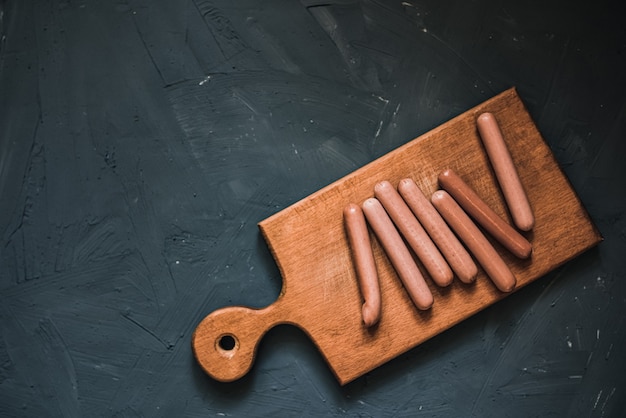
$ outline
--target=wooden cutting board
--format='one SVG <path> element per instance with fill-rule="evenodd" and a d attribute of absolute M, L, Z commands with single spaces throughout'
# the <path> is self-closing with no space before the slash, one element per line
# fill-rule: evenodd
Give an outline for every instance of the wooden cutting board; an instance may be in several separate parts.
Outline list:
<path fill-rule="evenodd" d="M 519 260 L 498 245 L 494 244 L 516 276 L 519 289 L 599 243 L 602 238 L 533 122 L 515 89 L 510 89 L 391 152 L 259 223 L 259 227 L 269 246 L 284 279 L 281 294 L 273 304 L 263 309 L 228 307 L 213 312 L 198 325 L 193 337 L 194 354 L 202 368 L 215 379 L 222 381 L 237 380 L 250 370 L 260 338 L 273 326 L 286 323 L 301 327 L 317 346 L 338 380 L 343 385 L 414 347 L 507 296 L 498 291 L 481 269 L 475 284 L 466 285 L 457 280 L 448 288 L 439 288 L 427 277 L 435 302 L 431 310 L 418 311 L 409 298 L 385 254 L 374 237 L 372 243 L 380 277 L 382 297 L 382 316 L 378 325 L 370 329 L 363 327 L 360 312 L 362 302 L 343 225 L 342 210 L 349 202 L 360 203 L 373 195 L 374 184 L 386 179 L 396 186 L 401 178 L 412 177 L 428 197 L 437 189 L 437 176 L 443 169 L 452 168 L 499 214 L 510 222 L 504 201 L 478 135 L 475 120 L 480 113 L 490 111 L 496 116 L 534 211 L 536 223 L 532 231 L 524 234 L 534 247 L 530 260 Z"/>

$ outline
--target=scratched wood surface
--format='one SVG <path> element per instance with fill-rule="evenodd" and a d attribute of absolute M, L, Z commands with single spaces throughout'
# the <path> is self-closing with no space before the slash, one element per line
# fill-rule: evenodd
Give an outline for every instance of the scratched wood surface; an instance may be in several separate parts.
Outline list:
<path fill-rule="evenodd" d="M 548 148 L 515 90 L 510 89 L 391 152 L 259 223 L 260 228 L 279 267 L 283 280 L 283 288 L 277 301 L 264 309 L 229 307 L 214 311 L 198 325 L 193 338 L 194 353 L 201 367 L 216 380 L 233 381 L 246 374 L 252 365 L 258 343 L 267 330 L 278 324 L 289 323 L 302 328 L 317 346 L 340 383 L 345 384 L 414 347 L 507 296 L 497 290 L 481 270 L 475 284 L 465 285 L 457 279 L 448 288 L 439 288 L 426 276 L 435 299 L 433 308 L 422 313 L 415 308 L 375 238 L 373 245 L 380 276 L 383 308 L 380 323 L 373 329 L 363 328 L 360 314 L 361 299 L 343 225 L 342 210 L 349 202 L 360 203 L 373 195 L 374 184 L 385 179 L 396 185 L 401 178 L 412 177 L 427 196 L 438 189 L 437 176 L 443 169 L 452 168 L 498 213 L 510 222 L 510 218 L 477 132 L 475 120 L 480 112 L 491 111 L 498 120 L 535 214 L 536 224 L 532 231 L 524 234 L 534 246 L 530 260 L 519 260 L 498 245 L 494 244 L 517 277 L 517 290 L 597 244 L 602 238 Z"/>

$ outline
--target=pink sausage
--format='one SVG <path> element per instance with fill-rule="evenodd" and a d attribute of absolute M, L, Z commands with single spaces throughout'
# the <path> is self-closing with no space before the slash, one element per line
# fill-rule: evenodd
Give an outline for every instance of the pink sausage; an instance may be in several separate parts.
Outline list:
<path fill-rule="evenodd" d="M 477 124 L 480 135 L 506 201 L 515 225 L 521 230 L 528 231 L 532 229 L 534 225 L 534 216 L 528 199 L 516 169 L 497 122 L 493 114 L 489 113 L 482 113 L 477 120 Z"/>
<path fill-rule="evenodd" d="M 372 326 L 379 321 L 381 313 L 381 296 L 378 275 L 365 218 L 362 210 L 358 205 L 351 203 L 345 207 L 343 214 L 344 216 L 344 221 L 352 256 L 359 283 L 360 290 L 365 301 L 362 307 L 362 318 L 366 327 Z"/>
<path fill-rule="evenodd" d="M 447 222 L 474 255 L 485 271 L 499 290 L 503 292 L 510 292 L 516 287 L 516 279 L 504 261 L 478 228 L 449 194 L 443 190 L 439 190 L 433 194 L 431 200 L 433 204 Z"/>
<path fill-rule="evenodd" d="M 368 222 L 374 231 L 378 239 L 381 244 L 414 304 L 421 310 L 426 310 L 430 308 L 434 301 L 432 294 L 425 281 L 413 258 L 380 202 L 375 198 L 368 198 L 362 205 L 363 211 Z"/>
<path fill-rule="evenodd" d="M 438 177 L 439 183 L 471 217 L 499 242 L 512 253 L 519 258 L 525 259 L 530 256 L 532 249 L 532 245 L 518 232 L 493 211 L 476 193 L 468 184 L 466 184 L 453 170 L 449 169 L 442 172 Z"/>
<path fill-rule="evenodd" d="M 452 271 L 443 257 L 413 213 L 389 181 L 383 181 L 375 185 L 374 192 L 376 197 L 381 203 L 397 228 L 408 243 L 429 273 L 434 282 L 438 285 L 444 287 L 449 285 L 452 281 L 454 276 Z"/>
<path fill-rule="evenodd" d="M 398 185 L 398 190 L 402 197 L 443 254 L 452 269 L 460 280 L 465 283 L 471 283 L 475 280 L 478 270 L 476 265 L 469 254 L 430 202 L 412 179 L 407 178 L 400 181 Z"/>

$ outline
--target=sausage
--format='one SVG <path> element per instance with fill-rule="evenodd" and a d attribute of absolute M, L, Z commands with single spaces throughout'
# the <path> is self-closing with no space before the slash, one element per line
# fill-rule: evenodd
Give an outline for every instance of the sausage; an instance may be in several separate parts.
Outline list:
<path fill-rule="evenodd" d="M 374 189 L 375 197 L 379 200 L 397 228 L 413 250 L 428 272 L 435 283 L 440 286 L 444 287 L 449 285 L 452 281 L 454 276 L 452 271 L 439 251 L 415 216 L 399 194 L 389 181 L 384 180 L 375 185 Z"/>
<path fill-rule="evenodd" d="M 381 313 L 381 296 L 378 275 L 372 249 L 366 222 L 361 207 L 353 203 L 351 203 L 344 208 L 343 214 L 345 227 L 361 293 L 365 301 L 362 306 L 362 318 L 366 327 L 370 327 L 374 325 L 379 321 Z"/>
<path fill-rule="evenodd" d="M 471 283 L 475 280 L 478 270 L 476 265 L 469 254 L 430 202 L 411 178 L 401 179 L 398 185 L 398 190 L 401 196 L 423 226 L 437 246 L 458 278 L 465 283 Z"/>
<path fill-rule="evenodd" d="M 519 258 L 524 259 L 530 256 L 532 249 L 532 245 L 520 233 L 507 223 L 490 208 L 476 193 L 468 184 L 451 169 L 447 169 L 438 176 L 439 183 L 471 217 L 499 242 L 512 253 Z"/>
<path fill-rule="evenodd" d="M 362 209 L 369 224 L 372 228 L 409 295 L 416 307 L 421 310 L 426 310 L 430 308 L 434 301 L 432 294 L 413 258 L 380 202 L 375 198 L 369 198 L 363 202 Z"/>
<path fill-rule="evenodd" d="M 535 222 L 533 212 L 516 169 L 497 122 L 493 114 L 489 113 L 483 113 L 477 119 L 477 126 L 483 143 L 499 184 L 501 188 L 515 225 L 520 229 L 527 232 L 533 228 Z"/>
<path fill-rule="evenodd" d="M 499 290 L 503 292 L 510 292 L 516 287 L 516 279 L 504 261 L 478 228 L 450 195 L 446 191 L 440 190 L 434 193 L 431 198 L 432 203 L 450 226 L 470 250 Z"/>

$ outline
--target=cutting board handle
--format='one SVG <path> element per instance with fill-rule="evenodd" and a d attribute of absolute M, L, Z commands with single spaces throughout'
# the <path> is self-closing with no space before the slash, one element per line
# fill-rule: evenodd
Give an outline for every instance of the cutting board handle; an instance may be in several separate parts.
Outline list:
<path fill-rule="evenodd" d="M 287 322 L 281 314 L 281 297 L 274 304 L 262 309 L 255 309 L 244 307 L 227 307 L 215 311 L 203 319 L 196 329 L 192 339 L 192 347 L 195 355 L 202 368 L 211 376 L 219 381 L 228 382 L 239 379 L 249 371 L 254 361 L 258 345 L 264 334 L 276 325 Z"/>

